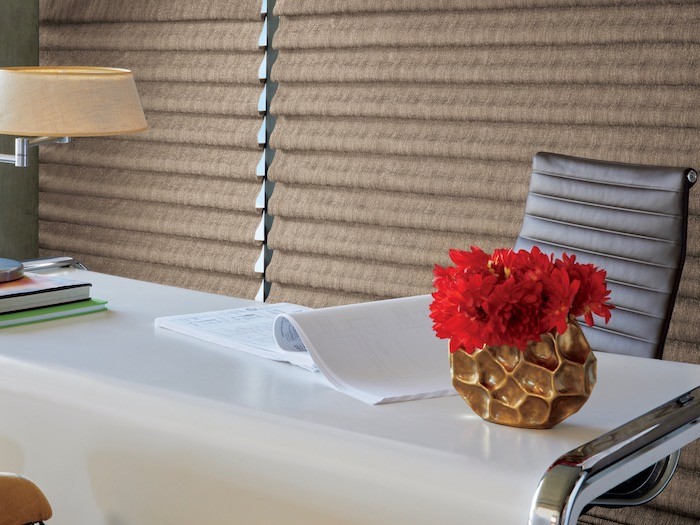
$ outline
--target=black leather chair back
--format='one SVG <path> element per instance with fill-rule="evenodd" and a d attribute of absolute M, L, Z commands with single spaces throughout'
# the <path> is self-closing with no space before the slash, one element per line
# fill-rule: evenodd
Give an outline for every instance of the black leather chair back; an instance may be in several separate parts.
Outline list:
<path fill-rule="evenodd" d="M 534 244 L 546 252 L 575 254 L 579 262 L 590 262 L 606 270 L 612 303 L 616 306 L 607 325 L 600 321 L 592 328 L 584 327 L 585 335 L 594 350 L 657 358 L 661 357 L 685 258 L 689 190 L 697 177 L 696 171 L 688 168 L 658 167 L 615 163 L 571 157 L 548 153 L 539 153 L 534 157 L 531 180 L 522 228 L 515 249 L 530 249 Z"/>

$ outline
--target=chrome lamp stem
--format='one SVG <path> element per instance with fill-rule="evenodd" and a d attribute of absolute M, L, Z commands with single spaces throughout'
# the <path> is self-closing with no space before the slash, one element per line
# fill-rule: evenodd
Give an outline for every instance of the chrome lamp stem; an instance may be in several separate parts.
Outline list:
<path fill-rule="evenodd" d="M 67 143 L 71 142 L 71 137 L 60 137 L 42 136 L 44 137 L 26 138 L 15 138 L 15 151 L 14 155 L 10 154 L 0 154 L 0 163 L 4 163 L 13 164 L 17 167 L 27 167 L 27 156 L 29 148 L 36 147 L 43 144 L 60 143 Z"/>

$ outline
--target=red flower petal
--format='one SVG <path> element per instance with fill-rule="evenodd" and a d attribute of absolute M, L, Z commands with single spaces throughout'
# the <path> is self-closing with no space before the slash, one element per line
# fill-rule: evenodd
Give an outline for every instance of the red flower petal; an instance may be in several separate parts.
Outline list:
<path fill-rule="evenodd" d="M 559 260 L 533 247 L 530 251 L 496 250 L 490 255 L 473 246 L 470 251 L 450 250 L 450 257 L 455 266 L 434 266 L 434 298 L 430 306 L 430 316 L 434 323 L 433 327 L 438 337 L 450 339 L 450 351 L 463 348 L 469 352 L 484 345 L 511 345 L 525 350 L 528 341 L 539 341 L 542 333 L 553 331 L 564 333 L 569 316 L 584 316 L 585 322 L 592 325 L 595 314 L 609 321 L 612 307 L 608 302 L 610 293 L 605 284 L 605 271 L 588 264 L 576 263 L 576 257 L 565 254 Z"/>

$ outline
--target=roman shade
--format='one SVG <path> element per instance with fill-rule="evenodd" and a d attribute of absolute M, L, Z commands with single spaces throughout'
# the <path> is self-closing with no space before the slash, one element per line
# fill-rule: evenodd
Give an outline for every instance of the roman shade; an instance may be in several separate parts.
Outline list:
<path fill-rule="evenodd" d="M 40 156 L 39 239 L 41 255 L 73 255 L 93 270 L 193 288 L 253 298 L 261 282 L 253 270 L 260 248 L 253 236 L 261 218 L 254 204 L 260 185 L 254 172 L 261 155 L 256 138 L 261 122 L 257 105 L 261 90 L 257 71 L 264 56 L 257 43 L 261 28 L 261 0 L 238 1 L 111 1 L 42 0 L 40 4 L 40 61 L 42 65 L 109 65 L 133 70 L 150 129 L 139 136 L 79 139 L 69 146 L 44 148 Z"/>
<path fill-rule="evenodd" d="M 272 68 L 271 81 L 280 83 L 270 108 L 277 121 L 269 143 L 277 150 L 268 175 L 276 184 L 268 206 L 275 219 L 268 241 L 274 252 L 267 273 L 273 301 L 287 300 L 315 306 L 429 292 L 432 263 L 446 263 L 447 248 L 477 245 L 487 248 L 512 245 L 520 227 L 532 155 L 541 150 L 612 161 L 667 165 L 698 165 L 698 93 L 700 49 L 692 32 L 700 11 L 693 3 L 560 1 L 518 2 L 437 2 L 359 2 L 345 3 L 278 0 L 274 9 L 280 20 L 272 44 L 280 53 Z"/>

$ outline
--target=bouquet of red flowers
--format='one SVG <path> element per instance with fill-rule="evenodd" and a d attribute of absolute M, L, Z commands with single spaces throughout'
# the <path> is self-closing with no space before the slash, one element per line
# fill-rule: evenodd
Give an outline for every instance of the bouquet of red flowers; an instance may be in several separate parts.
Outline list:
<path fill-rule="evenodd" d="M 450 250 L 450 257 L 455 266 L 435 266 L 433 301 L 430 306 L 433 327 L 438 337 L 450 339 L 450 352 L 463 348 L 468 354 L 485 346 L 509 345 L 525 351 L 528 341 L 539 342 L 541 334 L 556 330 L 560 335 L 566 331 L 569 318 L 583 316 L 589 326 L 593 326 L 593 314 L 603 317 L 607 323 L 613 306 L 608 303 L 610 293 L 605 284 L 606 272 L 590 264 L 577 263 L 575 257 L 564 254 L 560 260 L 544 254 L 535 246 L 531 251 L 502 249 L 495 250 L 491 256 L 475 246 L 470 251 Z"/>

